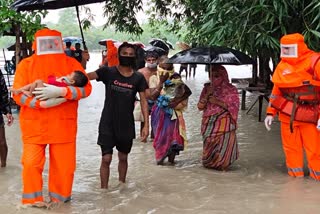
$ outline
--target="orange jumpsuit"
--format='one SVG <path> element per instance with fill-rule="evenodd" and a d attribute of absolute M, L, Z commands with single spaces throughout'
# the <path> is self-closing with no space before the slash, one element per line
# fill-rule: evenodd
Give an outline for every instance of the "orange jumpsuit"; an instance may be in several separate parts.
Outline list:
<path fill-rule="evenodd" d="M 290 118 L 291 117 L 272 107 L 272 102 L 279 96 L 283 96 L 281 89 L 286 88 L 285 89 L 303 86 L 304 82 L 309 82 L 311 86 L 319 84 L 320 70 L 320 63 L 312 59 L 318 54 L 310 50 L 309 50 L 304 42 L 303 36 L 299 34 L 289 34 L 281 38 L 281 45 L 297 45 L 297 57 L 281 57 L 281 61 L 276 68 L 272 78 L 274 85 L 267 110 L 267 114 L 275 116 L 279 112 L 279 119 L 281 122 L 281 132 L 283 148 L 285 155 L 289 175 L 295 177 L 304 177 L 303 164 L 303 150 L 305 151 L 311 178 L 316 180 L 320 180 L 320 133 L 317 129 L 315 124 L 311 123 L 297 121 L 293 121 L 292 125 L 293 131 L 290 130 Z"/>
<path fill-rule="evenodd" d="M 77 116 L 78 100 L 87 96 L 91 93 L 92 88 L 90 82 L 84 87 L 80 87 L 66 86 L 67 92 L 65 96 L 67 101 L 55 107 L 45 108 L 40 108 L 40 101 L 33 97 L 28 97 L 23 94 L 14 95 L 14 100 L 21 106 L 20 117 L 20 125 L 22 134 L 23 148 L 22 160 L 23 170 L 22 174 L 23 180 L 23 187 L 22 204 L 31 204 L 44 200 L 42 193 L 43 183 L 42 174 L 45 162 L 45 149 L 49 144 L 49 170 L 48 187 L 50 200 L 65 202 L 71 200 L 71 194 L 76 161 L 76 148 Z M 61 76 L 69 74 L 76 70 L 85 72 L 80 63 L 73 58 L 65 55 L 62 48 L 61 33 L 54 30 L 44 29 L 38 31 L 35 35 L 35 40 L 34 45 L 35 53 L 31 56 L 21 61 L 17 68 L 14 81 L 13 88 L 19 88 L 32 82 L 38 79 L 45 81 L 49 75 Z M 40 38 L 54 37 L 54 45 L 48 44 L 44 47 L 39 44 Z M 49 52 L 53 45 L 53 48 L 55 53 Z M 47 52 L 43 51 L 44 48 L 49 48 Z"/>

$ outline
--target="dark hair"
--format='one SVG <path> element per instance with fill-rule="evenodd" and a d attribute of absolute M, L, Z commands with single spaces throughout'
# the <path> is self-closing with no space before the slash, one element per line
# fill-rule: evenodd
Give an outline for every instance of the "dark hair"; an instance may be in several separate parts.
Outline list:
<path fill-rule="evenodd" d="M 71 47 L 71 44 L 73 43 L 69 42 L 66 42 L 66 47 Z"/>
<path fill-rule="evenodd" d="M 131 44 L 127 42 L 124 42 L 119 46 L 118 51 L 118 55 L 120 55 L 121 50 L 124 48 L 131 48 L 135 50 L 135 54 L 136 53 L 136 49 L 135 45 Z"/>
<path fill-rule="evenodd" d="M 159 57 L 158 53 L 154 51 L 146 51 L 144 59 L 145 57 L 145 59 L 149 58 L 153 58 L 158 59 Z"/>
<path fill-rule="evenodd" d="M 88 83 L 88 79 L 86 75 L 82 72 L 78 70 L 77 70 L 75 71 L 74 72 L 74 81 L 75 81 L 73 85 L 77 86 L 78 87 L 83 87 Z"/>

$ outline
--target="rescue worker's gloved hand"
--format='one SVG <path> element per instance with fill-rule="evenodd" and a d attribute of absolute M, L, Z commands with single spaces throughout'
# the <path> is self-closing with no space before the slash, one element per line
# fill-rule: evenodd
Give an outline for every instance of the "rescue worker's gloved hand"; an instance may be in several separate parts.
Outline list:
<path fill-rule="evenodd" d="M 264 121 L 266 129 L 269 131 L 271 130 L 271 125 L 274 119 L 273 116 L 269 115 L 267 115 Z"/>
<path fill-rule="evenodd" d="M 320 130 L 320 118 L 317 123 L 317 128 L 319 132 Z"/>
<path fill-rule="evenodd" d="M 36 90 L 31 93 L 35 94 L 36 98 L 40 100 L 45 100 L 51 98 L 63 97 L 66 95 L 67 91 L 68 90 L 64 87 L 59 87 L 52 85 L 44 83 L 44 85 L 45 87 L 36 88 L 34 89 Z"/>
<path fill-rule="evenodd" d="M 51 98 L 49 99 L 44 101 L 40 101 L 40 107 L 44 108 L 48 108 L 56 106 L 67 101 L 67 99 L 63 98 Z"/>

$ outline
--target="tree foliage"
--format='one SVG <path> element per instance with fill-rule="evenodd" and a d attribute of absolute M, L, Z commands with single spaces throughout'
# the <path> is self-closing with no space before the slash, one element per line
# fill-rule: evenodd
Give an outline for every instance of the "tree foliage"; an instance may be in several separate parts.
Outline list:
<path fill-rule="evenodd" d="M 261 77 L 267 80 L 272 70 L 269 66 L 270 58 L 275 65 L 279 59 L 279 39 L 285 34 L 297 32 L 303 34 L 309 47 L 314 50 L 319 51 L 320 27 L 320 2 L 317 0 L 234 0 L 201 0 L 197 1 L 191 0 L 152 0 L 153 4 L 151 17 L 155 20 L 155 24 L 165 16 L 169 16 L 173 18 L 171 26 L 177 30 L 185 29 L 184 40 L 208 45 L 212 44 L 228 46 L 246 52 L 253 57 L 259 59 Z"/>
<path fill-rule="evenodd" d="M 48 13 L 46 11 L 26 12 L 17 12 L 11 9 L 10 8 L 11 2 L 12 4 L 14 0 L 0 0 L 0 15 L 1 19 L 0 26 L 0 35 L 4 35 L 4 32 L 8 32 L 17 25 L 19 25 L 21 29 L 21 31 L 27 38 L 27 40 L 31 41 L 34 33 L 39 29 L 43 27 L 41 23 L 42 18 Z"/>

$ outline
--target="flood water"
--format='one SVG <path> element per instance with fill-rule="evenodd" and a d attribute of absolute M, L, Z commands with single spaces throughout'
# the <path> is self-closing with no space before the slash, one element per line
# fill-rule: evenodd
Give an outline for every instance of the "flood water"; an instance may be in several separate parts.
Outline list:
<path fill-rule="evenodd" d="M 239 117 L 239 127 L 237 134 L 240 152 L 240 157 L 227 173 L 204 168 L 201 164 L 202 145 L 200 131 L 201 113 L 196 109 L 196 104 L 203 85 L 208 80 L 203 66 L 198 66 L 196 77 L 185 81 L 193 93 L 189 100 L 189 106 L 184 115 L 186 122 L 189 143 L 186 149 L 177 157 L 175 166 L 166 165 L 158 167 L 155 163 L 153 147 L 150 141 L 144 144 L 135 139 L 132 151 L 129 156 L 129 167 L 126 186 L 118 186 L 117 163 L 116 151 L 112 164 L 109 190 L 104 191 L 100 189 L 99 169 L 101 156 L 100 149 L 96 143 L 99 119 L 103 105 L 104 95 L 104 85 L 92 80 L 93 90 L 91 96 L 79 102 L 79 111 L 77 145 L 77 168 L 74 181 L 72 201 L 52 210 L 48 210 L 33 208 L 24 208 L 20 206 L 21 192 L 21 143 L 18 116 L 15 112 L 15 124 L 11 127 L 6 127 L 6 132 L 9 151 L 7 167 L 0 170 L 0 207 L 1 213 L 82 213 L 94 214 L 98 213 L 117 214 L 129 213 L 150 214 L 192 213 L 211 214 L 274 214 L 320 213 L 320 184 L 308 177 L 297 179 L 287 176 L 280 138 L 279 122 L 274 122 L 271 132 L 267 132 L 262 122 L 258 122 L 258 111 L 256 105 L 248 115 L 245 110 L 240 110 Z M 242 66 L 229 68 L 229 76 L 234 77 L 248 77 L 248 67 Z M 100 59 L 100 54 L 91 57 L 88 71 L 92 71 Z M 247 109 L 257 96 L 253 94 L 247 94 Z M 47 195 L 47 166 L 44 173 L 44 195 Z M 136 124 L 138 134 L 140 124 Z"/>

